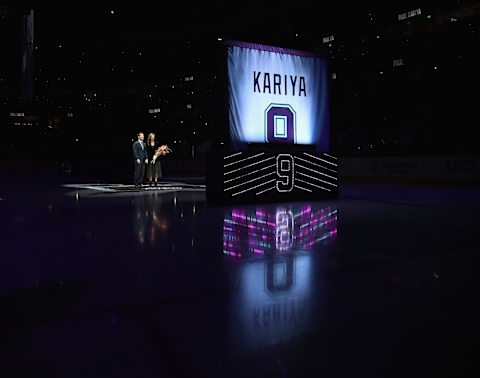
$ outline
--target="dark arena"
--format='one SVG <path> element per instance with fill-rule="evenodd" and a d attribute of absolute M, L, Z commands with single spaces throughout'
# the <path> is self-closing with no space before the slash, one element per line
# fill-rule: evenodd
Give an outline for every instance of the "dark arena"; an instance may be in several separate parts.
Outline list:
<path fill-rule="evenodd" d="M 388 378 L 480 377 L 478 358 L 480 339 L 477 305 L 480 289 L 475 267 L 480 263 L 480 134 L 477 120 L 480 101 L 480 1 L 468 0 L 411 0 L 395 2 L 270 2 L 66 1 L 0 0 L 0 378 L 254 378 L 353 377 Z"/>

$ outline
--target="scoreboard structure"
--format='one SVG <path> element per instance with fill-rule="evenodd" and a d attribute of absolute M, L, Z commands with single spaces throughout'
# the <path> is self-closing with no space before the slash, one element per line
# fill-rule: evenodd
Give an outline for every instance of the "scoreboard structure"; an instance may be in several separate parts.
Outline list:
<path fill-rule="evenodd" d="M 208 157 L 207 166 L 207 200 L 214 202 L 248 202 L 285 201 L 336 197 L 338 193 L 338 159 L 330 153 L 329 78 L 327 59 L 315 53 L 236 41 L 222 41 L 224 65 L 223 85 L 226 130 L 218 135 L 218 139 Z"/>

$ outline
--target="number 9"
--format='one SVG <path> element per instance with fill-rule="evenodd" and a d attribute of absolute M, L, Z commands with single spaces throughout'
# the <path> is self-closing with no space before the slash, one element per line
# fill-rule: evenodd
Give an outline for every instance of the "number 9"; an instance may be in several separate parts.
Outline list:
<path fill-rule="evenodd" d="M 275 232 L 276 236 L 276 249 L 285 251 L 290 250 L 293 244 L 294 218 L 292 212 L 285 209 L 277 209 L 276 214 L 276 228 Z"/>
<path fill-rule="evenodd" d="M 291 154 L 279 154 L 276 158 L 277 176 L 276 187 L 278 192 L 289 192 L 293 190 L 294 184 L 294 160 Z"/>

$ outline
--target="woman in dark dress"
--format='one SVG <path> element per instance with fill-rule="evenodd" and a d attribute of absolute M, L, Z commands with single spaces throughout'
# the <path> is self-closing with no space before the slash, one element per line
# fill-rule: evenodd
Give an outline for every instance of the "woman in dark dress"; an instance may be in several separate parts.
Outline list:
<path fill-rule="evenodd" d="M 155 154 L 160 145 L 156 142 L 155 133 L 150 133 L 147 138 L 147 144 L 146 142 L 147 147 L 148 163 L 146 175 L 148 182 L 150 186 L 158 186 L 158 179 L 162 177 L 162 172 L 160 160 L 156 159 Z"/>

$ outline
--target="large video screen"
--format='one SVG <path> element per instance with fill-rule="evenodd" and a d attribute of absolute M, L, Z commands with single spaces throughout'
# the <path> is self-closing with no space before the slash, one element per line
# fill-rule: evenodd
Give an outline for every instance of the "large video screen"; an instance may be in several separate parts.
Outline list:
<path fill-rule="evenodd" d="M 228 109 L 231 144 L 235 148 L 250 143 L 294 144 L 315 146 L 317 151 L 329 152 L 329 79 L 327 59 L 314 53 L 237 41 L 226 41 L 227 55 Z"/>

